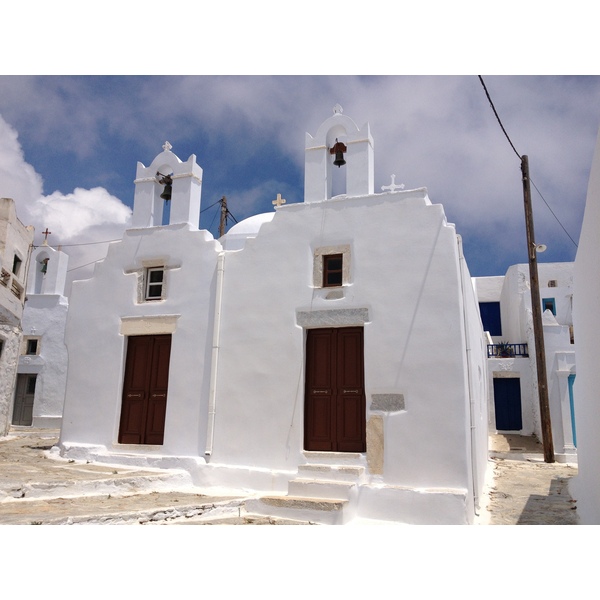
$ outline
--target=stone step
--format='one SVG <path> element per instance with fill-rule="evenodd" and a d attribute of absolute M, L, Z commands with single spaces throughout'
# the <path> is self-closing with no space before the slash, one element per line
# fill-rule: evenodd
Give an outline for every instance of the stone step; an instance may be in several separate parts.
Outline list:
<path fill-rule="evenodd" d="M 275 518 L 285 518 L 309 523 L 328 524 L 332 525 L 344 524 L 346 517 L 344 513 L 344 508 L 347 504 L 347 500 L 323 499 L 289 496 L 268 496 L 254 499 L 250 499 L 245 502 L 245 509 L 248 514 L 267 516 Z"/>
<path fill-rule="evenodd" d="M 303 454 L 307 460 L 307 464 L 334 465 L 342 465 L 367 466 L 366 455 L 362 453 L 340 452 L 304 451 Z"/>
<path fill-rule="evenodd" d="M 348 465 L 309 464 L 298 466 L 298 478 L 305 479 L 323 480 L 332 481 L 357 482 L 362 483 L 366 470 L 364 466 Z"/>
<path fill-rule="evenodd" d="M 296 478 L 288 483 L 288 494 L 292 496 L 320 499 L 350 500 L 357 490 L 357 484 L 353 482 Z"/>

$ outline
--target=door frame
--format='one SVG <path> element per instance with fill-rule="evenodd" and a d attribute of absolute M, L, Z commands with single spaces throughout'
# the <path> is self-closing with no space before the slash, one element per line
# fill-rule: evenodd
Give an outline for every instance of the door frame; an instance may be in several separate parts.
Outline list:
<path fill-rule="evenodd" d="M 523 428 L 523 399 L 521 391 L 521 377 L 494 377 L 493 380 L 494 402 L 494 427 L 496 431 L 521 431 Z M 498 403 L 502 401 L 496 391 L 496 381 L 501 382 L 516 382 L 511 384 L 518 390 L 518 422 L 513 423 L 516 425 L 519 424 L 519 427 L 498 429 Z M 506 405 L 502 408 L 508 408 L 506 415 L 501 415 L 502 417 L 506 416 L 510 420 L 514 415 L 510 415 L 511 406 Z M 516 414 L 515 410 L 517 403 L 517 399 L 515 399 L 512 408 L 513 412 Z M 509 385 L 507 384 L 498 384 L 498 388 L 501 385 Z"/>
<path fill-rule="evenodd" d="M 306 329 L 304 365 L 304 397 L 303 448 L 308 451 L 331 452 L 366 452 L 366 403 L 364 367 L 364 326 L 345 326 L 343 327 L 327 327 Z M 327 340 L 329 346 L 320 349 L 326 352 L 329 364 L 325 376 L 320 370 L 320 376 L 327 377 L 327 385 L 315 385 L 317 374 L 313 361 L 317 357 L 310 354 L 317 352 L 316 344 L 318 334 Z M 355 368 L 350 370 L 350 381 L 344 381 L 344 366 L 354 364 Z M 353 337 L 359 348 L 346 347 L 345 341 Z M 321 436 L 318 440 L 317 428 L 321 430 Z"/>
<path fill-rule="evenodd" d="M 143 445 L 163 445 L 166 422 L 166 412 L 168 397 L 168 386 L 172 341 L 172 334 L 151 334 L 147 335 L 135 335 L 127 336 L 122 381 L 121 402 L 118 422 L 117 443 L 122 444 Z M 144 385 L 135 387 L 135 393 L 131 394 L 128 390 L 132 390 L 131 381 L 135 373 L 134 366 L 128 362 L 134 359 L 132 343 L 132 339 L 136 340 L 135 344 L 150 343 L 150 349 L 144 361 L 145 372 L 142 378 Z M 141 404 L 139 420 L 139 431 L 128 430 L 128 422 L 134 401 L 128 395 L 132 397 L 141 397 Z M 167 359 L 162 366 L 162 372 L 158 370 L 160 347 L 167 344 Z M 160 431 L 152 430 L 154 418 L 159 411 L 161 415 L 162 424 Z M 157 413 L 157 401 L 154 396 L 164 396 L 164 408 L 160 407 Z M 166 380 L 165 385 L 158 390 L 155 379 L 161 376 Z M 137 434 L 139 441 L 132 440 Z"/>

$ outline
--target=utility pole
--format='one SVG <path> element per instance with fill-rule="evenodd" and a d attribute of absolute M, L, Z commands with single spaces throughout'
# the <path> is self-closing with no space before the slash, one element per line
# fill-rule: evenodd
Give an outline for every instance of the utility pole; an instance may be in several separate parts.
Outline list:
<path fill-rule="evenodd" d="M 522 155 L 521 161 L 527 240 L 529 262 L 530 284 L 536 358 L 539 401 L 544 459 L 547 464 L 555 462 L 548 394 L 545 354 L 539 284 L 536 254 L 536 245 L 534 233 L 532 204 L 531 199 L 528 156 Z"/>
<path fill-rule="evenodd" d="M 227 207 L 227 201 L 224 195 L 220 201 L 221 207 L 220 219 L 219 230 L 219 237 L 221 237 L 225 234 L 225 230 L 227 219 L 228 210 Z"/>

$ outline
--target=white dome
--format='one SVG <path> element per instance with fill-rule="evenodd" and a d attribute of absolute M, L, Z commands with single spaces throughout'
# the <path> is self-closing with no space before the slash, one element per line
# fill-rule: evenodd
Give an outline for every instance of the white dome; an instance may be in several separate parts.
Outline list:
<path fill-rule="evenodd" d="M 273 219 L 275 212 L 258 214 L 243 220 L 232 227 L 220 240 L 225 250 L 238 250 L 243 248 L 247 239 L 256 237 L 262 225 L 269 222 Z"/>

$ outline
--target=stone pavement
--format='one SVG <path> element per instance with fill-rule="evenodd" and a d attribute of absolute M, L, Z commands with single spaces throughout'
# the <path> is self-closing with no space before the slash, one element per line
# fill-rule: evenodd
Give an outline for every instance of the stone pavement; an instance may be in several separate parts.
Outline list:
<path fill-rule="evenodd" d="M 58 431 L 14 427 L 8 436 L 0 439 L 0 525 L 35 524 L 250 524 L 254 525 L 307 524 L 303 522 L 246 514 L 245 507 L 246 496 L 206 496 L 194 487 L 185 471 L 135 468 L 62 459 L 50 450 L 58 438 Z M 476 524 L 577 524 L 576 503 L 568 493 L 568 480 L 577 473 L 576 466 L 557 463 L 544 463 L 541 445 L 533 438 L 497 435 L 490 437 L 490 464 L 489 477 Z"/>
<path fill-rule="evenodd" d="M 206 496 L 195 488 L 187 472 L 174 470 L 146 469 L 63 459 L 49 450 L 57 443 L 59 431 L 13 427 L 8 436 L 0 439 L 0 525 L 43 524 L 171 524 L 185 523 L 206 524 L 302 524 L 295 521 L 250 515 L 246 514 L 244 507 L 245 497 L 233 496 Z"/>
<path fill-rule="evenodd" d="M 544 463 L 543 445 L 534 437 L 498 434 L 490 436 L 490 468 L 485 492 L 481 502 L 482 509 L 476 523 L 486 525 L 571 525 L 578 524 L 576 500 L 571 497 L 568 487 L 569 479 L 577 474 L 577 466 L 572 464 L 558 463 Z"/>

